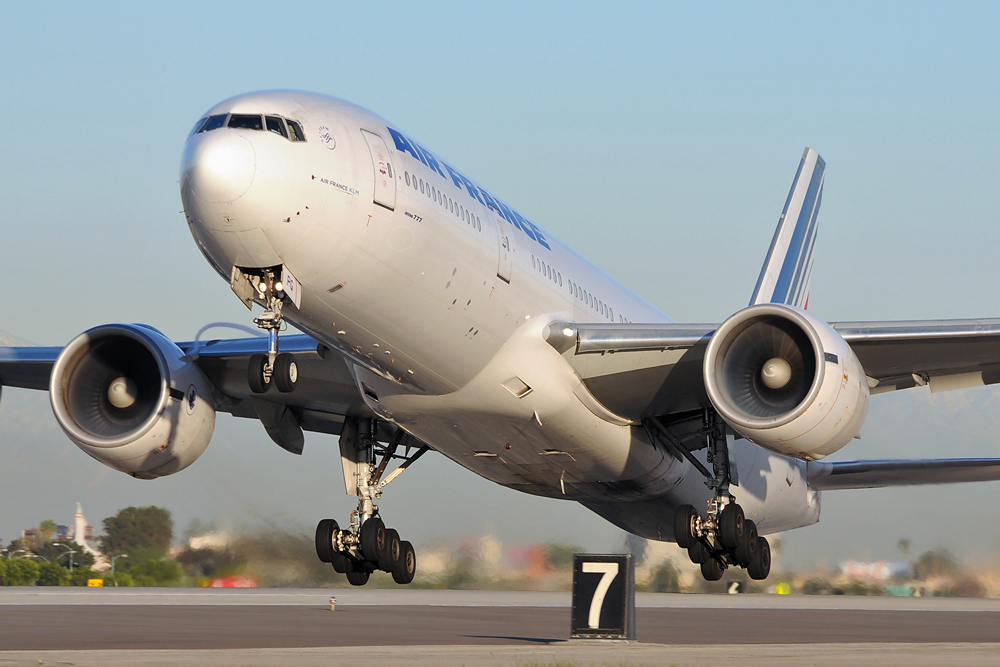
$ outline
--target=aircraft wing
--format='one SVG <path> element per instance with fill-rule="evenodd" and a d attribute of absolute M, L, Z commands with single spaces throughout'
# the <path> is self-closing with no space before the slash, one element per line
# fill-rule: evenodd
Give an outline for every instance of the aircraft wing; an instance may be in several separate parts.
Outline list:
<path fill-rule="evenodd" d="M 267 351 L 267 338 L 255 338 L 185 342 L 178 343 L 186 358 L 197 365 L 214 386 L 218 411 L 231 413 L 235 416 L 257 419 L 284 406 L 291 409 L 303 430 L 317 432 L 340 434 L 345 414 L 370 414 L 343 357 L 327 348 L 308 335 L 290 335 L 281 337 L 281 352 L 294 354 L 299 371 L 299 381 L 294 392 L 284 394 L 273 389 L 262 395 L 252 394 L 247 383 L 247 366 L 250 355 Z M 0 347 L 0 386 L 48 390 L 51 370 L 62 347 Z"/>
<path fill-rule="evenodd" d="M 718 325 L 706 324 L 579 324 L 558 321 L 550 326 L 550 341 L 575 369 L 594 396 L 611 411 L 633 421 L 709 407 L 702 370 L 705 347 Z M 1000 319 L 830 323 L 851 346 L 865 370 L 873 394 L 927 384 L 933 392 L 1000 383 Z M 563 333 L 566 329 L 574 332 L 568 337 Z"/>

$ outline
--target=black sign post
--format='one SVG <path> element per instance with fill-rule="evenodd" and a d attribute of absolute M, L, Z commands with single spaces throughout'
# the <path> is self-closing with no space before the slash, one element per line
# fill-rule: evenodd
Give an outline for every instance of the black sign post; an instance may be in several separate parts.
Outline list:
<path fill-rule="evenodd" d="M 635 593 L 633 564 L 631 555 L 624 554 L 599 555 L 595 554 L 575 554 L 573 567 L 571 639 L 598 639 L 635 640 Z"/>

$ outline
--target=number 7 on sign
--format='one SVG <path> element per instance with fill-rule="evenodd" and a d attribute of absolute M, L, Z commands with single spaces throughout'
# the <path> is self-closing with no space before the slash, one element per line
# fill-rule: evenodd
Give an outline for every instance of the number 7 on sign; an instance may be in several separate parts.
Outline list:
<path fill-rule="evenodd" d="M 582 573 L 599 573 L 603 575 L 595 591 L 591 604 L 588 619 L 588 627 L 594 629 L 599 628 L 600 616 L 604 601 L 611 584 L 619 571 L 619 564 L 615 562 L 583 562 L 582 567 Z"/>

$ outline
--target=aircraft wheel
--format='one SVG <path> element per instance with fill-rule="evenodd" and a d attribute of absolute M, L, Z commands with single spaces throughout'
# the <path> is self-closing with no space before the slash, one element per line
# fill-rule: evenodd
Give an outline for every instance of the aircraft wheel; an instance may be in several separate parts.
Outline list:
<path fill-rule="evenodd" d="M 370 577 L 370 571 L 366 570 L 352 570 L 347 572 L 346 576 L 349 583 L 354 586 L 362 586 L 366 584 Z"/>
<path fill-rule="evenodd" d="M 708 581 L 717 581 L 721 579 L 724 573 L 725 567 L 719 560 L 714 557 L 710 557 L 701 564 L 701 571 L 704 578 Z"/>
<path fill-rule="evenodd" d="M 352 562 L 350 557 L 344 552 L 334 551 L 331 562 L 334 571 L 342 574 L 346 574 L 352 571 Z"/>
<path fill-rule="evenodd" d="M 360 532 L 360 539 L 361 553 L 365 560 L 373 564 L 379 564 L 381 555 L 385 552 L 386 538 L 386 530 L 383 521 L 378 517 L 371 517 L 362 524 Z"/>
<path fill-rule="evenodd" d="M 265 377 L 264 370 L 267 364 L 268 358 L 266 354 L 255 354 L 250 356 L 248 366 L 248 381 L 249 387 L 253 393 L 261 394 L 267 392 L 270 386 L 270 379 Z"/>
<path fill-rule="evenodd" d="M 688 549 L 688 554 L 691 561 L 696 564 L 701 564 L 710 558 L 710 554 L 704 543 L 700 540 L 695 540 Z"/>
<path fill-rule="evenodd" d="M 409 541 L 402 541 L 400 544 L 400 558 L 398 562 L 398 567 L 392 571 L 392 575 L 395 582 L 399 584 L 407 584 L 411 583 L 415 575 L 416 565 L 416 558 L 414 549 Z"/>
<path fill-rule="evenodd" d="M 758 542 L 755 556 L 747 568 L 750 578 L 756 580 L 765 580 L 769 575 L 771 563 L 771 555 L 768 541 L 763 537 L 758 537 Z"/>
<path fill-rule="evenodd" d="M 758 548 L 758 534 L 755 523 L 751 520 L 746 520 L 744 524 L 744 531 L 743 538 L 735 550 L 735 556 L 737 561 L 740 565 L 747 566 L 752 563 Z"/>
<path fill-rule="evenodd" d="M 276 386 L 280 392 L 287 393 L 293 391 L 297 383 L 298 376 L 297 365 L 292 355 L 286 353 L 277 355 L 275 362 L 272 377 Z"/>
<path fill-rule="evenodd" d="M 317 525 L 315 537 L 315 543 L 316 551 L 320 561 L 327 563 L 332 562 L 334 555 L 333 540 L 339 528 L 338 523 L 332 519 L 323 519 Z"/>
<path fill-rule="evenodd" d="M 682 548 L 688 549 L 697 539 L 694 534 L 693 528 L 696 517 L 698 516 L 693 506 L 686 504 L 677 508 L 674 519 L 674 532 L 676 543 Z"/>
<path fill-rule="evenodd" d="M 395 529 L 386 529 L 385 550 L 381 555 L 379 561 L 379 569 L 391 573 L 395 571 L 399 566 L 399 562 L 401 557 L 401 542 L 399 534 Z"/>
<path fill-rule="evenodd" d="M 745 518 L 743 510 L 737 503 L 728 503 L 719 516 L 719 537 L 720 541 L 725 548 L 729 550 L 733 550 L 741 543 L 745 529 Z"/>

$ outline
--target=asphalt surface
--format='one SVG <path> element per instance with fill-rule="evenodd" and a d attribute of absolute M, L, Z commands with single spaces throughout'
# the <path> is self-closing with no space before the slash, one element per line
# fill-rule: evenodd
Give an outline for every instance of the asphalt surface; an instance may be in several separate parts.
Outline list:
<path fill-rule="evenodd" d="M 339 604 L 334 612 L 327 605 L 258 605 L 248 604 L 180 604 L 0 604 L 0 651 L 139 649 L 267 649 L 313 647 L 510 645 L 521 646 L 562 644 L 568 639 L 570 619 L 569 607 L 519 606 L 360 605 Z M 636 612 L 638 642 L 670 645 L 896 643 L 1000 643 L 1000 611 L 785 608 L 640 607 Z M 996 655 L 1000 664 L 1000 645 Z"/>

